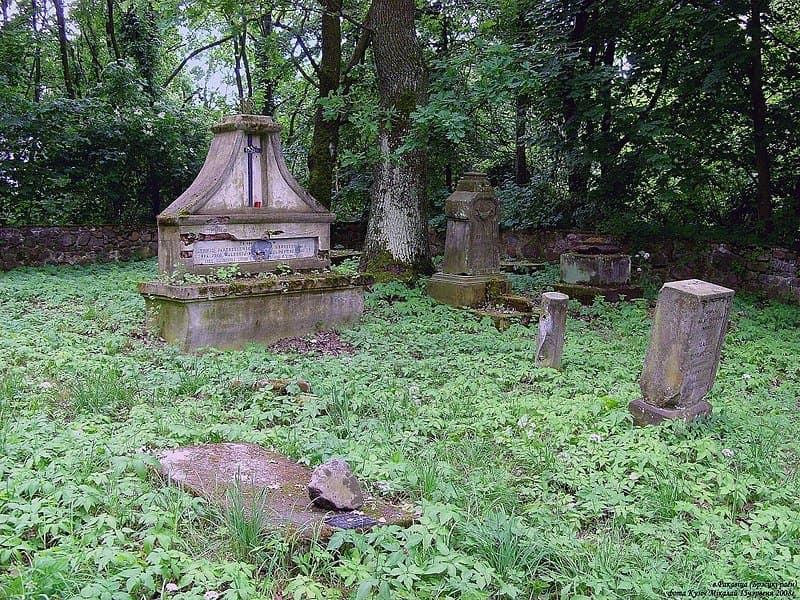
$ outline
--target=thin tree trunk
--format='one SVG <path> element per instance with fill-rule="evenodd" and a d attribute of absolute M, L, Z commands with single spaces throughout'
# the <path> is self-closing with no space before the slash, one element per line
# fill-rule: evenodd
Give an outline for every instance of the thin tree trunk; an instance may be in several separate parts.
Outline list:
<path fill-rule="evenodd" d="M 68 98 L 73 99 L 76 97 L 70 70 L 69 61 L 69 52 L 64 13 L 62 0 L 53 0 L 55 9 L 58 33 L 60 54 L 65 87 Z"/>
<path fill-rule="evenodd" d="M 247 24 L 245 20 L 242 32 L 240 36 L 239 49 L 244 69 L 246 86 L 247 86 L 247 98 L 252 98 L 253 94 L 253 87 L 251 74 L 247 52 Z"/>
<path fill-rule="evenodd" d="M 95 81 L 100 81 L 101 77 L 102 68 L 100 63 L 97 45 L 91 40 L 97 40 L 89 22 L 80 24 L 80 31 L 82 36 L 88 47 L 92 63 L 92 70 L 95 77 Z"/>
<path fill-rule="evenodd" d="M 413 0 L 374 0 L 372 20 L 374 61 L 376 68 L 381 108 L 393 117 L 390 126 L 382 119 L 378 139 L 381 156 L 376 167 L 368 225 L 361 267 L 373 272 L 382 272 L 400 276 L 433 272 L 427 238 L 426 201 L 426 150 L 422 147 L 399 153 L 412 128 L 411 113 L 417 106 L 427 102 L 427 79 L 422 52 L 416 38 Z"/>
<path fill-rule="evenodd" d="M 562 93 L 562 108 L 568 165 L 568 174 L 569 204 L 567 208 L 567 225 L 575 225 L 574 215 L 580 205 L 586 202 L 586 197 L 588 190 L 588 171 L 584 158 L 584 154 L 579 142 L 581 122 L 578 115 L 577 103 L 573 93 L 572 82 L 574 75 L 574 67 L 569 67 L 566 72 L 566 84 Z M 575 16 L 573 27 L 570 32 L 568 48 L 570 52 L 577 52 L 586 34 L 589 20 L 589 9 L 595 0 L 584 0 Z"/>
<path fill-rule="evenodd" d="M 106 0 L 106 40 L 110 53 L 117 62 L 121 59 L 121 55 L 116 37 L 115 28 L 114 5 L 114 0 Z"/>
<path fill-rule="evenodd" d="M 38 18 L 38 8 L 36 0 L 31 0 L 32 12 L 32 27 L 34 38 L 34 45 L 33 86 L 33 97 L 35 102 L 40 102 L 42 93 L 41 70 L 41 54 Z"/>
<path fill-rule="evenodd" d="M 766 8 L 766 0 L 751 0 L 751 14 L 746 27 L 751 39 L 751 57 L 748 73 L 752 106 L 753 138 L 755 157 L 755 166 L 757 177 L 757 192 L 756 203 L 757 215 L 760 227 L 768 233 L 774 230 L 771 188 L 770 160 L 767 142 L 766 119 L 766 103 L 763 88 L 762 41 L 763 34 L 762 29 L 761 16 Z"/>
<path fill-rule="evenodd" d="M 319 77 L 318 98 L 316 103 L 312 141 L 307 161 L 309 172 L 308 190 L 323 205 L 330 208 L 332 199 L 332 190 L 337 158 L 339 138 L 339 118 L 325 119 L 324 109 L 320 101 L 337 92 L 340 84 L 342 56 L 341 22 L 339 14 L 342 8 L 342 0 L 320 0 L 323 10 L 321 22 L 321 43 L 322 49 L 318 73 Z"/>
<path fill-rule="evenodd" d="M 262 97 L 260 112 L 265 115 L 273 115 L 276 109 L 275 96 L 275 91 L 277 84 L 274 78 L 271 74 L 270 55 L 270 45 L 274 42 L 272 41 L 273 29 L 272 11 L 271 8 L 265 11 L 259 20 L 259 33 L 260 37 L 256 45 L 255 53 L 257 65 L 257 76 L 258 84 L 261 89 Z"/>
<path fill-rule="evenodd" d="M 234 67 L 235 83 L 236 81 L 239 102 L 240 112 L 244 110 L 243 106 L 244 104 L 244 91 L 241 73 L 241 55 L 239 49 L 239 44 L 238 39 L 235 35 L 232 40 L 233 44 L 234 60 L 235 60 Z"/>
<path fill-rule="evenodd" d="M 529 101 L 528 95 L 523 94 L 518 94 L 515 100 L 515 171 L 514 182 L 518 185 L 526 185 L 530 183 L 530 173 L 528 168 L 526 151 L 527 145 L 527 113 Z"/>

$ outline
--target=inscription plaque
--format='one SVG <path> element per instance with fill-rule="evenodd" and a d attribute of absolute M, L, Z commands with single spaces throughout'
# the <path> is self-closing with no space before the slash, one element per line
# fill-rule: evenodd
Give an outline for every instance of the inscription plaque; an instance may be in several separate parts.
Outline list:
<path fill-rule="evenodd" d="M 194 246 L 193 256 L 194 264 L 201 265 L 236 263 L 244 263 L 286 260 L 315 257 L 317 242 L 316 238 L 285 238 L 272 240 L 247 240 L 239 241 L 223 240 L 197 241 Z"/>

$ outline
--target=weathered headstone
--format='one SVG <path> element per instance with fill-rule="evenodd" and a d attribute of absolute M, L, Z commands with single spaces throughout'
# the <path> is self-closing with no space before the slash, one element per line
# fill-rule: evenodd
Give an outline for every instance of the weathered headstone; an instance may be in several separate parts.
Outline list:
<path fill-rule="evenodd" d="M 265 529 L 282 529 L 288 534 L 297 533 L 305 539 L 327 539 L 338 529 L 367 529 L 377 526 L 396 524 L 406 526 L 414 520 L 411 513 L 372 497 L 365 497 L 358 511 L 331 511 L 315 506 L 309 499 L 307 485 L 312 474 L 311 469 L 250 443 L 220 443 L 177 448 L 159 455 L 161 473 L 172 483 L 183 487 L 193 494 L 203 497 L 223 510 L 230 506 L 232 488 L 237 488 L 238 495 L 245 507 L 264 505 L 259 512 Z"/>
<path fill-rule="evenodd" d="M 557 292 L 547 292 L 542 294 L 542 302 L 535 362 L 537 366 L 561 369 L 566 324 L 567 308 L 569 299 L 567 295 Z"/>
<path fill-rule="evenodd" d="M 265 115 L 234 115 L 211 128 L 215 134 L 204 165 L 192 185 L 158 216 L 159 242 L 159 274 L 170 282 L 145 282 L 138 286 L 147 303 L 149 323 L 168 341 L 190 351 L 203 346 L 238 348 L 250 342 L 269 344 L 281 338 L 312 333 L 315 329 L 346 325 L 358 319 L 363 310 L 363 281 L 318 273 L 330 265 L 330 225 L 335 217 L 298 184 L 284 163 L 279 136 L 281 126 Z M 307 273 L 288 282 L 265 279 L 240 280 L 233 285 L 214 284 L 213 275 L 222 269 L 235 270 L 251 275 L 286 269 Z M 210 284 L 190 285 L 178 281 L 183 274 L 212 277 Z"/>
<path fill-rule="evenodd" d="M 660 292 L 640 384 L 643 397 L 632 402 L 628 407 L 636 423 L 642 425 L 658 423 L 666 419 L 681 419 L 688 421 L 711 413 L 712 407 L 703 398 L 713 385 L 717 371 L 734 290 L 696 279 L 665 283 Z"/>
<path fill-rule="evenodd" d="M 445 207 L 447 222 L 443 272 L 435 274 L 428 282 L 428 293 L 440 302 L 454 306 L 478 306 L 486 302 L 488 296 L 507 293 L 509 289 L 508 281 L 500 272 L 499 243 L 499 205 L 486 174 L 469 172 L 458 182 L 455 192 L 447 199 Z"/>

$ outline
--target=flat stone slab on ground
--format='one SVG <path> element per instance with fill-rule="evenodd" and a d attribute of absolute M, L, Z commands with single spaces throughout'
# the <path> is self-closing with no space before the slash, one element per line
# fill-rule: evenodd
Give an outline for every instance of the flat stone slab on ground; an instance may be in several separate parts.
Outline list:
<path fill-rule="evenodd" d="M 320 539 L 327 539 L 338 529 L 367 529 L 371 527 L 391 524 L 409 526 L 415 517 L 409 512 L 368 496 L 359 511 L 327 511 L 316 507 L 309 498 L 307 486 L 313 470 L 252 443 L 222 443 L 181 447 L 160 454 L 161 472 L 171 483 L 177 484 L 223 509 L 229 502 L 227 491 L 237 484 L 247 506 L 263 497 L 265 504 L 264 528 L 278 528 L 297 533 L 305 539 L 313 539 L 316 533 Z"/>

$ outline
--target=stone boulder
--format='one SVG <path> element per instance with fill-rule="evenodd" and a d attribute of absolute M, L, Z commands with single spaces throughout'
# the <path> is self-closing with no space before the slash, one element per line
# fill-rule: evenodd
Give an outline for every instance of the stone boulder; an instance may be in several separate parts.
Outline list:
<path fill-rule="evenodd" d="M 351 470 L 347 462 L 340 459 L 332 459 L 314 469 L 308 488 L 309 496 L 316 506 L 331 510 L 354 510 L 360 508 L 364 503 L 364 496 L 360 483 Z"/>

